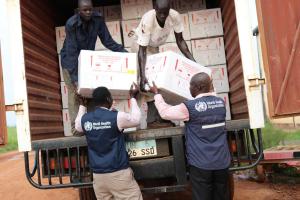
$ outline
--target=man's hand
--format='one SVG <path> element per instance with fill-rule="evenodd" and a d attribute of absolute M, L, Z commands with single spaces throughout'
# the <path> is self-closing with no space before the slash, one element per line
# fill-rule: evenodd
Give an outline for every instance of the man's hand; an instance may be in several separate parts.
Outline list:
<path fill-rule="evenodd" d="M 137 84 L 135 83 L 133 83 L 130 88 L 129 94 L 130 96 L 130 98 L 136 98 L 139 92 L 139 88 Z"/>
<path fill-rule="evenodd" d="M 147 92 L 145 86 L 147 83 L 148 85 L 148 81 L 146 77 L 142 76 L 140 80 L 140 90 L 143 92 Z"/>
<path fill-rule="evenodd" d="M 129 39 L 130 38 L 135 35 L 135 33 L 132 29 L 128 34 Z"/>
<path fill-rule="evenodd" d="M 154 81 L 151 83 L 154 85 L 150 86 L 150 88 L 149 92 L 153 93 L 154 94 L 158 94 L 158 89 Z"/>

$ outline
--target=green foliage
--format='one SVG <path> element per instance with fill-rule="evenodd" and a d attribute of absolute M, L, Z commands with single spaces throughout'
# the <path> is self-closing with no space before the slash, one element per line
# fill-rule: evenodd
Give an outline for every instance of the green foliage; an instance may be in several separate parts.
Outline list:
<path fill-rule="evenodd" d="M 269 122 L 267 122 L 264 129 L 262 129 L 262 133 L 264 149 L 266 149 L 280 145 L 296 144 L 300 144 L 300 130 L 292 131 L 286 131 L 275 127 Z"/>
<path fill-rule="evenodd" d="M 5 153 L 11 151 L 17 150 L 18 148 L 17 136 L 16 127 L 8 127 L 8 144 L 7 144 L 4 146 L 0 146 L 0 154 Z"/>
<path fill-rule="evenodd" d="M 266 149 L 272 147 L 277 146 L 283 141 L 284 141 L 287 136 L 288 133 L 287 133 L 280 129 L 274 127 L 271 123 L 267 122 L 265 126 L 266 127 L 262 129 L 262 133 L 263 145 L 264 149 Z"/>

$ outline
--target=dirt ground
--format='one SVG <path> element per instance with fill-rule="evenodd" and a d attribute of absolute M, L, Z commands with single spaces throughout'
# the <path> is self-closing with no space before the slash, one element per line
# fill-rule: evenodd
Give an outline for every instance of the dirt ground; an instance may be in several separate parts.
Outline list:
<path fill-rule="evenodd" d="M 12 152 L 4 155 L 0 155 L 0 199 L 3 200 L 53 200 L 78 200 L 78 190 L 73 188 L 69 189 L 47 190 L 40 190 L 33 187 L 29 184 L 25 177 L 24 170 L 24 165 L 23 154 Z M 235 180 L 235 200 L 296 200 L 300 200 L 300 185 L 287 185 L 281 184 L 259 183 L 241 180 Z M 145 195 L 143 200 L 182 200 L 180 199 L 186 200 L 191 199 L 190 191 L 179 193 L 175 193 L 159 195 Z"/>

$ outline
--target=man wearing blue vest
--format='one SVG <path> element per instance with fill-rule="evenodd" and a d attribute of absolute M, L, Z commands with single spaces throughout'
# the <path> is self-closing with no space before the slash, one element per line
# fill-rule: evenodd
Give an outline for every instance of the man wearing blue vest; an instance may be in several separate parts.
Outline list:
<path fill-rule="evenodd" d="M 93 93 L 93 100 L 97 106 L 94 111 L 86 113 L 86 108 L 84 105 L 80 105 L 78 114 L 75 123 L 75 127 L 78 132 L 84 132 L 86 137 L 88 146 L 89 162 L 90 166 L 93 171 L 93 175 L 94 181 L 93 185 L 96 196 L 98 200 L 110 200 L 114 199 L 121 200 L 125 199 L 136 200 L 142 200 L 142 197 L 140 189 L 134 178 L 133 173 L 129 165 L 129 161 L 128 154 L 125 147 L 125 143 L 123 131 L 126 128 L 136 127 L 140 123 L 141 113 L 136 101 L 136 97 L 138 93 L 138 89 L 136 83 L 130 87 L 130 95 L 131 113 L 119 112 L 109 109 L 112 107 L 113 101 L 111 94 L 107 88 L 103 87 L 96 88 Z"/>
<path fill-rule="evenodd" d="M 226 110 L 224 101 L 213 93 L 212 79 L 205 73 L 198 73 L 191 78 L 190 85 L 190 93 L 194 99 L 186 101 L 178 105 L 174 106 L 166 104 L 162 96 L 158 94 L 158 90 L 154 82 L 150 90 L 154 94 L 155 104 L 162 118 L 168 120 L 180 120 L 185 121 L 186 155 L 188 163 L 190 167 L 190 178 L 192 186 L 192 192 L 193 200 L 229 200 L 229 173 L 228 169 L 231 161 L 227 140 L 227 134 L 225 128 L 225 124 Z"/>

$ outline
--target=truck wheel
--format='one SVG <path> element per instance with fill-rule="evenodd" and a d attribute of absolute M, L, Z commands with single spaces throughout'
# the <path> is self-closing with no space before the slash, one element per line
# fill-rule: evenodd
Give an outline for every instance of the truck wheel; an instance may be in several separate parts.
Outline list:
<path fill-rule="evenodd" d="M 97 200 L 96 196 L 95 195 L 93 188 L 80 188 L 79 190 L 79 194 L 80 200 Z"/>

